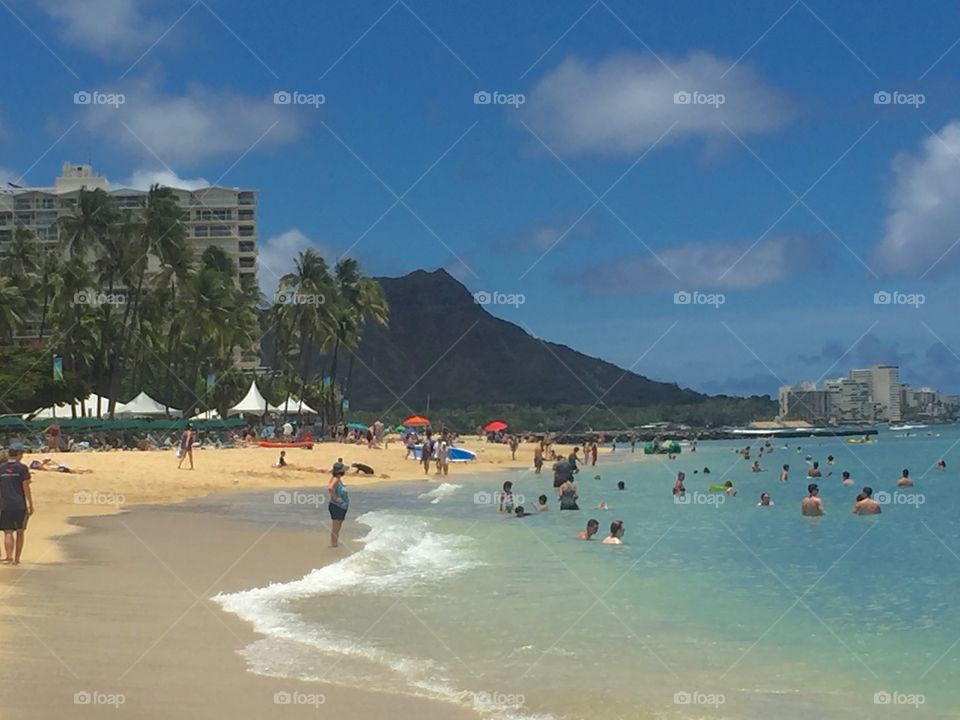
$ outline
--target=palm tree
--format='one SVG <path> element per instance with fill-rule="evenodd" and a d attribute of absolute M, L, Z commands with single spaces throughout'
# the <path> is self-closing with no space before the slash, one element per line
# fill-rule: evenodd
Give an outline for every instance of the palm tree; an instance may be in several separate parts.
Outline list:
<path fill-rule="evenodd" d="M 14 229 L 12 240 L 1 258 L 0 268 L 4 273 L 20 279 L 33 278 L 38 268 L 38 254 L 37 249 L 39 242 L 35 234 L 28 228 L 20 226 Z"/>
<path fill-rule="evenodd" d="M 134 341 L 143 342 L 141 306 L 146 283 L 150 257 L 167 257 L 171 252 L 171 248 L 176 248 L 185 243 L 187 227 L 182 223 L 184 213 L 173 190 L 154 184 L 148 191 L 142 215 L 135 219 L 129 263 L 126 267 L 128 295 L 121 324 L 126 330 L 108 366 L 110 406 L 109 411 L 112 416 L 124 368 Z"/>
<path fill-rule="evenodd" d="M 71 256 L 85 256 L 90 252 L 96 250 L 110 228 L 118 219 L 118 212 L 111 196 L 101 189 L 90 191 L 81 188 L 78 200 L 70 215 L 60 218 L 60 237 L 64 247 Z"/>
<path fill-rule="evenodd" d="M 40 254 L 38 277 L 35 287 L 35 296 L 42 299 L 42 305 L 39 324 L 39 339 L 42 343 L 44 338 L 51 302 L 58 288 L 62 283 L 63 262 L 60 250 L 55 248 L 47 248 Z"/>
<path fill-rule="evenodd" d="M 289 337 L 296 336 L 298 343 L 297 365 L 301 382 L 299 394 L 302 398 L 308 370 L 305 355 L 306 348 L 311 344 L 321 348 L 333 333 L 333 318 L 329 301 L 333 296 L 334 287 L 331 282 L 326 263 L 320 254 L 311 248 L 300 253 L 296 261 L 294 272 L 285 275 L 280 279 L 278 296 L 282 297 L 289 305 L 278 313 L 280 320 L 288 324 Z"/>
<path fill-rule="evenodd" d="M 341 387 L 341 398 L 336 411 L 335 422 L 343 418 L 343 404 L 352 374 L 354 357 L 362 337 L 363 329 L 367 321 L 371 320 L 382 325 L 387 325 L 389 312 L 385 296 L 379 283 L 362 275 L 359 264 L 354 258 L 343 258 L 334 267 L 334 279 L 336 291 L 336 302 L 334 312 L 336 320 L 336 336 L 332 359 L 331 384 L 335 386 L 339 351 L 341 347 L 345 348 L 350 354 L 346 384 Z"/>
<path fill-rule="evenodd" d="M 20 290 L 11 277 L 0 276 L 0 341 L 11 340 L 16 329 L 22 325 L 26 302 Z"/>

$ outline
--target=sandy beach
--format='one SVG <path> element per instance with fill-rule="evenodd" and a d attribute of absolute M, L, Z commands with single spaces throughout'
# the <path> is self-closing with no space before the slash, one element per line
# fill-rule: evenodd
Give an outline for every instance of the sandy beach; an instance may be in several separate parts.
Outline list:
<path fill-rule="evenodd" d="M 363 531 L 348 521 L 340 549 L 329 549 L 325 532 L 262 531 L 199 510 L 185 501 L 220 493 L 325 486 L 329 475 L 298 470 L 296 466 L 328 467 L 339 457 L 372 465 L 376 475 L 348 477 L 351 488 L 390 482 L 440 482 L 437 475 L 424 476 L 421 465 L 403 458 L 404 449 L 396 444 L 386 451 L 334 444 L 286 452 L 292 469 L 272 469 L 278 450 L 255 448 L 196 451 L 195 470 L 177 470 L 173 451 L 58 454 L 54 459 L 93 473 L 33 472 L 36 512 L 30 523 L 22 566 L 0 571 L 0 612 L 4 619 L 0 640 L 0 659 L 15 675 L 0 690 L 0 706 L 9 717 L 83 717 L 115 707 L 122 695 L 124 714 L 139 718 L 169 718 L 173 713 L 199 718 L 271 716 L 277 712 L 276 693 L 291 695 L 290 717 L 317 715 L 317 693 L 323 693 L 322 710 L 348 717 L 446 718 L 471 717 L 470 712 L 433 701 L 251 675 L 238 652 L 256 637 L 251 627 L 210 601 L 212 595 L 293 579 L 350 553 L 352 541 Z M 463 444 L 477 452 L 476 463 L 452 465 L 450 479 L 529 466 L 533 446 L 522 446 L 513 462 L 507 445 Z"/>
<path fill-rule="evenodd" d="M 405 449 L 398 442 L 385 449 L 369 449 L 363 446 L 330 443 L 315 445 L 313 449 L 288 449 L 286 457 L 292 467 L 281 469 L 273 468 L 280 450 L 255 447 L 247 448 L 195 450 L 195 470 L 178 469 L 174 451 L 130 451 L 36 454 L 26 456 L 23 462 L 49 457 L 79 470 L 93 470 L 88 474 L 70 474 L 55 472 L 33 472 L 32 490 L 37 512 L 30 520 L 29 534 L 21 568 L 0 573 L 0 588 L 15 582 L 19 574 L 28 571 L 32 565 L 60 562 L 62 555 L 56 539 L 75 531 L 76 527 L 68 521 L 70 517 L 111 514 L 136 505 L 173 503 L 222 491 L 245 491 L 284 487 L 325 486 L 329 477 L 326 473 L 306 471 L 306 467 L 327 469 L 341 456 L 346 463 L 362 462 L 376 470 L 373 475 L 350 475 L 350 486 L 361 486 L 383 482 L 437 480 L 437 475 L 424 476 L 422 465 L 404 458 Z M 450 478 L 532 466 L 533 445 L 522 445 L 513 462 L 508 445 L 485 443 L 474 438 L 461 444 L 477 453 L 477 461 L 451 465 Z"/>

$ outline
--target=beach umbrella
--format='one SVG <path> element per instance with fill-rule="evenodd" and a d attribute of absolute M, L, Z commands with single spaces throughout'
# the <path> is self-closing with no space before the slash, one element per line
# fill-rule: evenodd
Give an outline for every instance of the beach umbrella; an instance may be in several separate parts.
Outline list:
<path fill-rule="evenodd" d="M 414 416 L 404 421 L 403 425 L 407 427 L 424 426 L 431 425 L 428 419 L 421 416 Z"/>
<path fill-rule="evenodd" d="M 367 425 L 361 423 L 353 422 L 354 423 L 349 423 L 345 426 L 349 429 L 353 429 L 362 431 L 366 431 L 368 429 Z"/>
<path fill-rule="evenodd" d="M 484 429 L 487 432 L 498 432 L 504 430 L 508 427 L 507 423 L 497 420 L 498 421 L 493 421 L 487 424 Z"/>

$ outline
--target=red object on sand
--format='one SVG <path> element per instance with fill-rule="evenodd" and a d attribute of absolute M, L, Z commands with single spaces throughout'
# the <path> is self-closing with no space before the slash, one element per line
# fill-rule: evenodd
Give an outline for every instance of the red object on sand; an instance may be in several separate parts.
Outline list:
<path fill-rule="evenodd" d="M 484 429 L 487 432 L 498 432 L 504 430 L 509 426 L 504 422 L 499 420 L 497 421 L 493 421 L 487 424 Z"/>
<path fill-rule="evenodd" d="M 426 426 L 430 425 L 430 421 L 426 418 L 421 416 L 414 416 L 409 418 L 403 422 L 403 425 L 407 427 L 416 426 Z"/>

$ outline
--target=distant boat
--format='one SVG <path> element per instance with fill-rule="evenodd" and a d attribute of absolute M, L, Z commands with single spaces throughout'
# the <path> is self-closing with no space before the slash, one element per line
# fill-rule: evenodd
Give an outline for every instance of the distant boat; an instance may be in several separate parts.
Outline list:
<path fill-rule="evenodd" d="M 920 429 L 924 429 L 929 426 L 925 424 L 904 424 L 902 425 L 890 425 L 889 428 L 892 431 L 902 431 Z"/>

